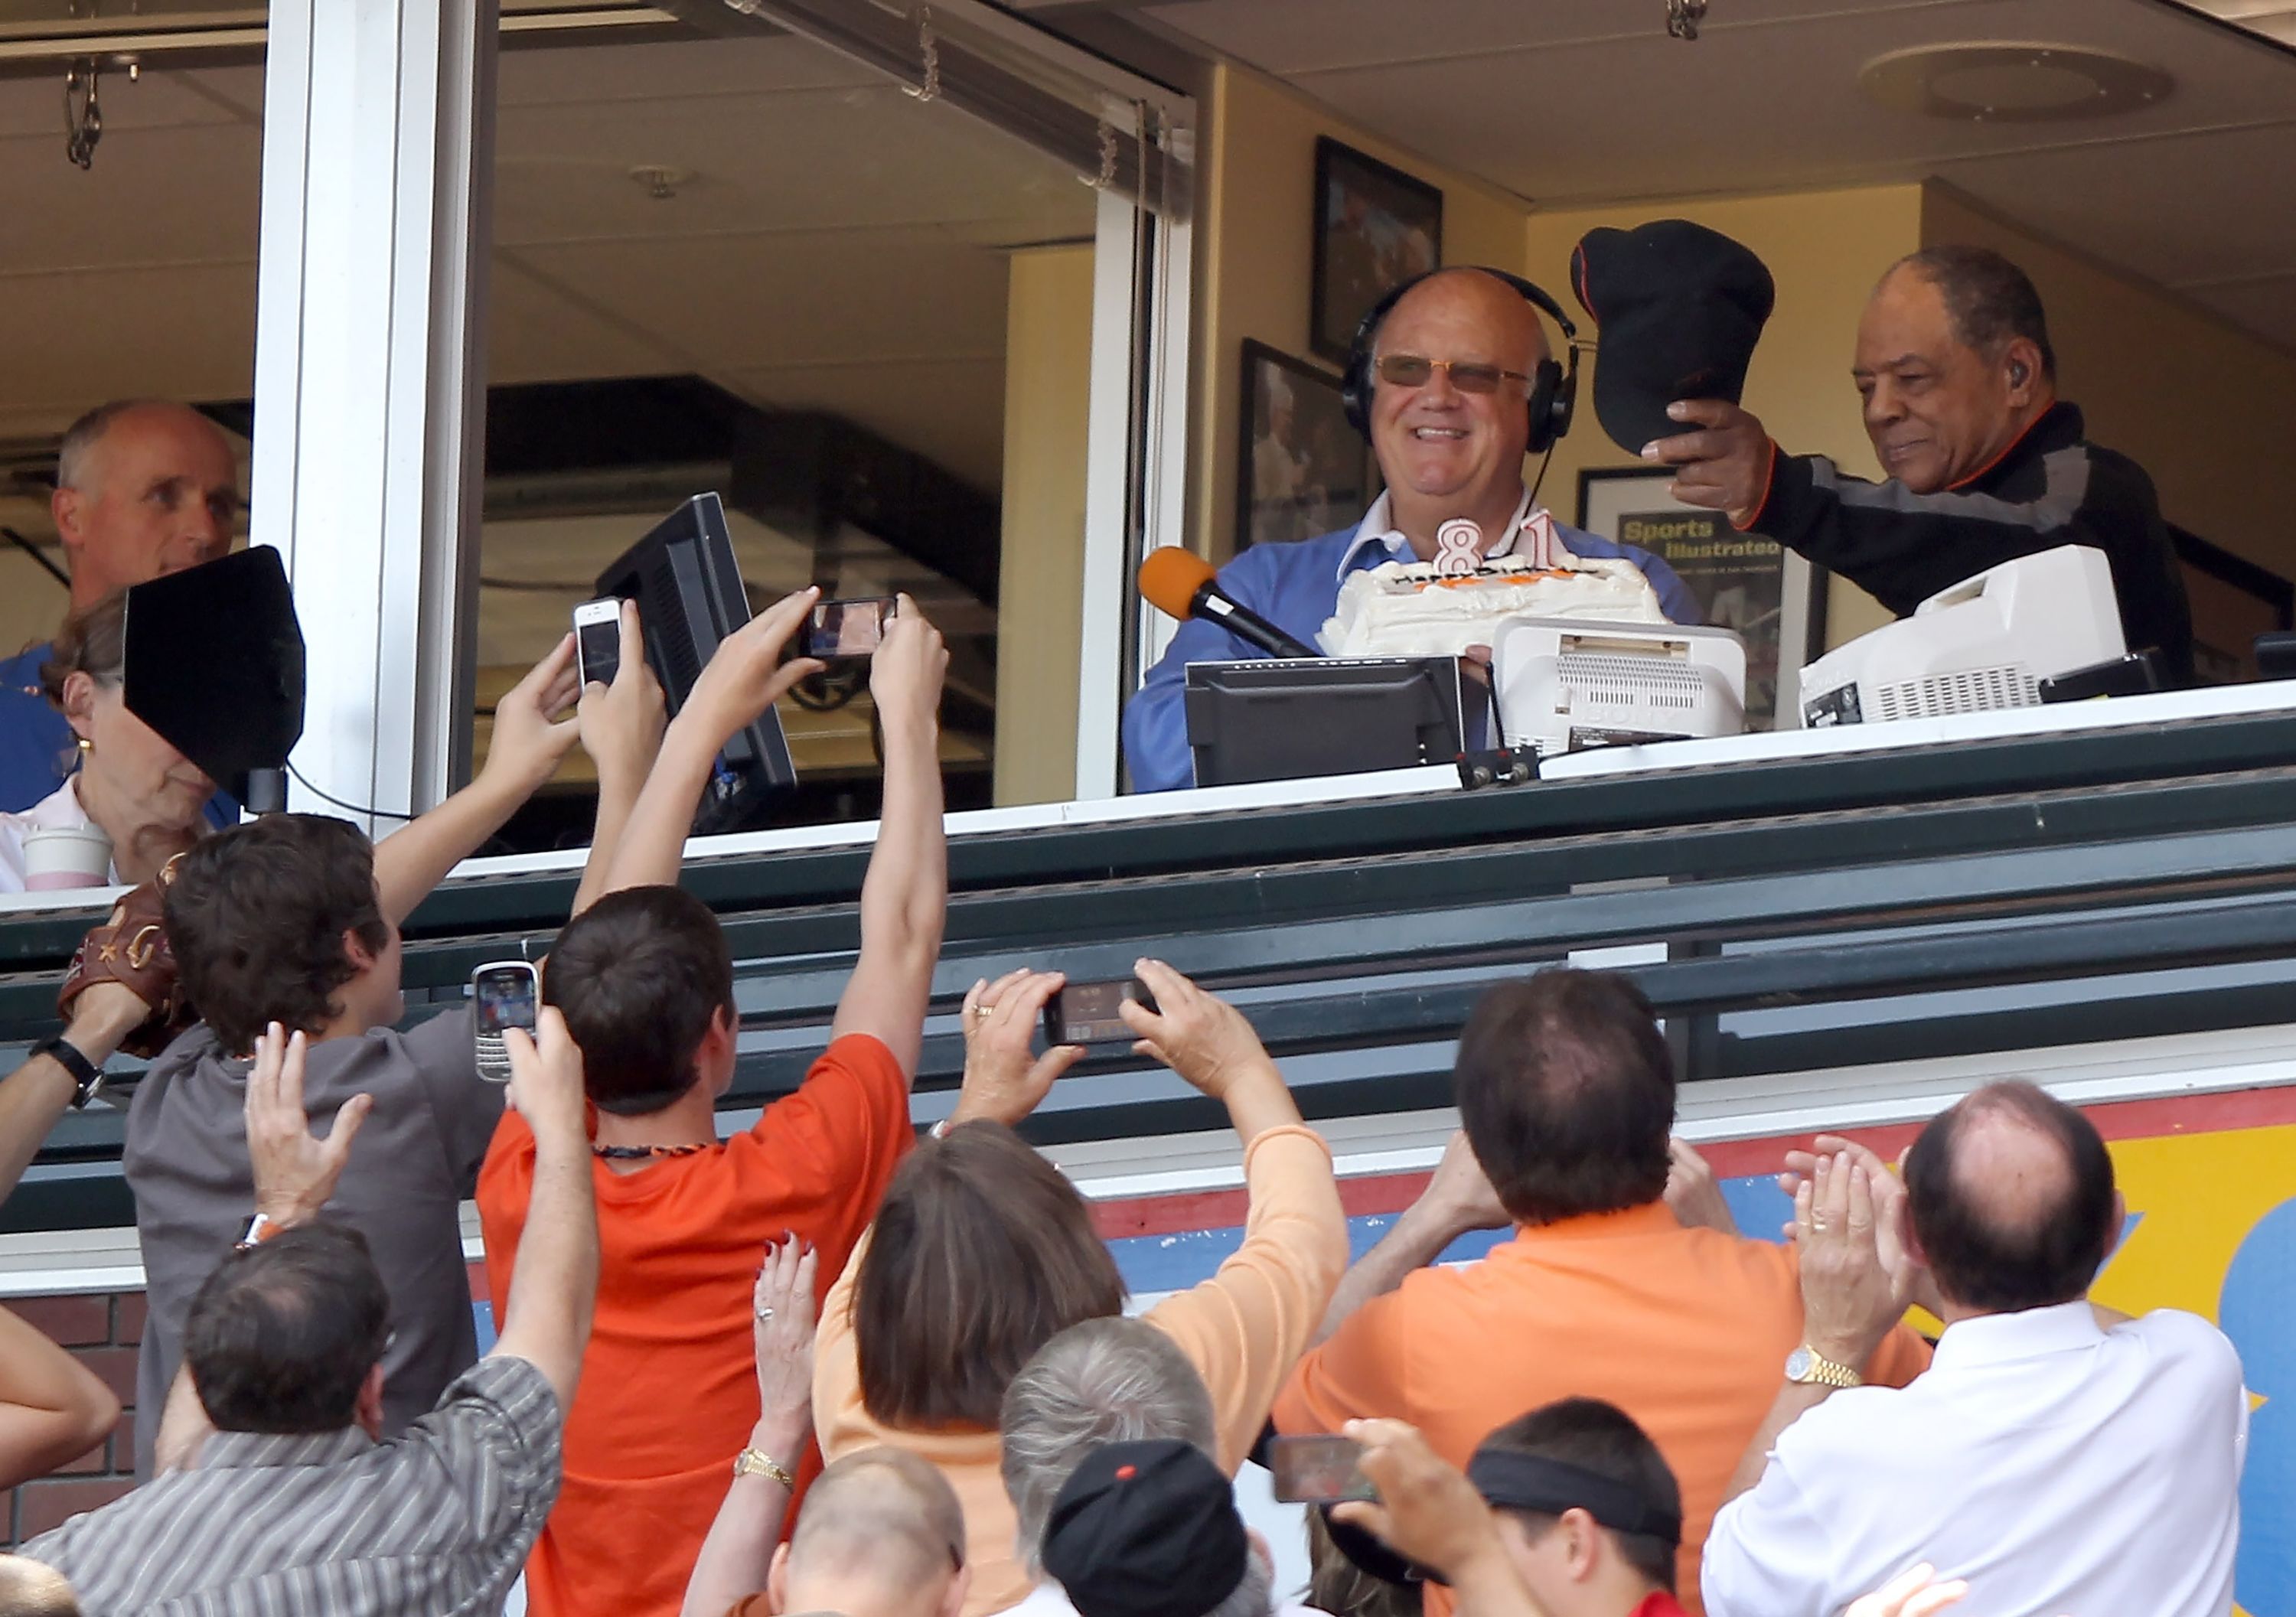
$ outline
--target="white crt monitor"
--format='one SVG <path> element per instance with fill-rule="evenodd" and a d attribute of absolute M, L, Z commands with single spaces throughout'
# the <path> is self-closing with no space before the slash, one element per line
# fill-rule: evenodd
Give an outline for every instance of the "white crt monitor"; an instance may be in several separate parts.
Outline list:
<path fill-rule="evenodd" d="M 1738 735 L 1744 730 L 1745 650 L 1742 639 L 1730 629 L 1658 623 L 1521 617 L 1500 624 L 1493 641 L 1493 684 L 1501 728 L 1507 746 L 1534 745 L 1544 758 L 1584 747 Z"/>
<path fill-rule="evenodd" d="M 2126 647 L 2109 565 L 2103 552 L 2089 546 L 2065 546 L 2007 562 L 1939 592 L 1920 604 L 1912 616 L 1865 635 L 1810 664 L 1801 674 L 1802 718 L 1808 728 L 2040 705 L 2040 681 L 2124 656 Z"/>

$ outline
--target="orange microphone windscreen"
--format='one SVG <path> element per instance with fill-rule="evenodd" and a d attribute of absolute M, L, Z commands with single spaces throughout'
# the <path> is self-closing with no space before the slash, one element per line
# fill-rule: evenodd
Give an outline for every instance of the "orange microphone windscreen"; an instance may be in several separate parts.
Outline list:
<path fill-rule="evenodd" d="M 1198 591 L 1215 576 L 1216 570 L 1211 564 L 1181 546 L 1167 546 L 1151 552 L 1141 563 L 1136 577 L 1138 592 L 1152 604 L 1175 619 L 1185 620 L 1193 615 L 1193 602 Z"/>

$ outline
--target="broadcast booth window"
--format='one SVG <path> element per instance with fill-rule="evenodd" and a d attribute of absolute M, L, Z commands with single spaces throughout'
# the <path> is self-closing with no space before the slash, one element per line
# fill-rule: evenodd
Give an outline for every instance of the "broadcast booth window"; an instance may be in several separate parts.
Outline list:
<path fill-rule="evenodd" d="M 562 634 L 616 563 L 697 495 L 708 497 L 750 612 L 811 584 L 830 602 L 909 597 L 947 636 L 952 656 L 942 718 L 942 759 L 952 810 L 1074 797 L 1084 554 L 1095 300 L 1131 268 L 1100 248 L 1107 189 L 1095 181 L 1107 96 L 1089 97 L 1012 44 L 968 30 L 964 9 L 931 14 L 930 86 L 914 20 L 854 18 L 849 9 L 792 4 L 556 40 L 501 53 L 496 80 L 483 531 L 479 539 L 474 752 L 482 756 L 490 705 Z M 880 779 L 865 656 L 854 655 L 802 685 L 778 708 L 795 786 L 738 829 L 873 818 Z M 572 847 L 588 833 L 588 764 L 578 753 L 509 833 L 512 848 Z M 1053 135 L 1031 144 L 986 115 L 972 81 L 993 73 L 1004 98 L 1036 95 Z"/>

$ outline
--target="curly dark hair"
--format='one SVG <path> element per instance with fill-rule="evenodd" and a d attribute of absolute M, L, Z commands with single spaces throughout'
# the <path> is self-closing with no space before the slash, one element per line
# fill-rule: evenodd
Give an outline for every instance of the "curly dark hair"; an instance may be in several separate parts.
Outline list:
<path fill-rule="evenodd" d="M 248 1052 L 269 1021 L 314 1034 L 341 1012 L 336 991 L 358 973 L 342 941 L 349 932 L 372 954 L 380 955 L 390 939 L 375 886 L 372 845 L 357 827 L 342 819 L 302 814 L 273 814 L 204 839 L 186 854 L 165 899 L 165 922 L 186 995 L 227 1051 Z"/>

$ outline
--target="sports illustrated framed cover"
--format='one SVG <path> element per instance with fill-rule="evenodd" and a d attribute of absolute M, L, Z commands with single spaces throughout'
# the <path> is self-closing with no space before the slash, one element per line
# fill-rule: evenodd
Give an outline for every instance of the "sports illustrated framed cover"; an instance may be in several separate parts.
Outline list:
<path fill-rule="evenodd" d="M 1582 470 L 1578 481 L 1578 527 L 1611 541 L 1648 550 L 1672 567 L 1700 602 L 1707 624 L 1735 630 L 1745 641 L 1747 658 L 1746 721 L 1749 731 L 1795 727 L 1792 716 L 1799 711 L 1799 671 L 1823 651 L 1825 570 L 1759 534 L 1736 531 L 1724 513 L 1683 504 L 1668 493 L 1673 472 L 1665 469 L 1620 468 Z"/>
<path fill-rule="evenodd" d="M 1339 377 L 1263 343 L 1244 340 L 1240 396 L 1235 550 L 1239 553 L 1257 543 L 1287 542 L 1328 533 L 1357 523 L 1374 496 L 1373 460 L 1368 447 L 1345 418 Z"/>
<path fill-rule="evenodd" d="M 1395 283 L 1440 266 L 1442 193 L 1439 189 L 1325 135 L 1316 142 L 1314 184 L 1313 256 L 1310 293 L 1310 346 L 1317 355 L 1344 364 L 1356 326 L 1365 311 Z"/>

